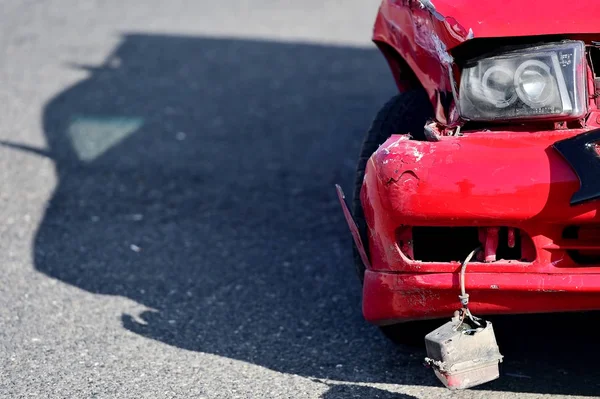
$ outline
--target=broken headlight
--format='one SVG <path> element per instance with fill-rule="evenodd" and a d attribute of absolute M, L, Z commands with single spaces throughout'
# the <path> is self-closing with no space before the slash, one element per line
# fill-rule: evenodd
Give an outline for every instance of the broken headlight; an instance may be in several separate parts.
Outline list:
<path fill-rule="evenodd" d="M 458 96 L 460 113 L 465 120 L 489 121 L 524 119 L 569 119 L 582 117 L 586 112 L 586 75 L 584 43 L 579 41 L 567 41 L 560 43 L 540 46 L 508 52 L 485 58 L 481 58 L 467 63 L 462 71 Z"/>

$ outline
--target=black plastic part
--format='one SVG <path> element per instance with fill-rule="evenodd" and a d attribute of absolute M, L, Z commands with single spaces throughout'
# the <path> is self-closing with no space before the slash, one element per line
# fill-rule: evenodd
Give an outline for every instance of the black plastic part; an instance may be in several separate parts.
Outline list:
<path fill-rule="evenodd" d="M 559 141 L 553 144 L 553 148 L 559 152 L 567 162 L 571 165 L 578 177 L 580 182 L 580 187 L 578 191 L 574 193 L 570 201 L 570 205 L 573 206 L 588 202 L 600 198 L 600 158 L 597 153 L 595 147 L 595 142 L 600 142 L 600 129 L 581 134 L 571 138 Z"/>

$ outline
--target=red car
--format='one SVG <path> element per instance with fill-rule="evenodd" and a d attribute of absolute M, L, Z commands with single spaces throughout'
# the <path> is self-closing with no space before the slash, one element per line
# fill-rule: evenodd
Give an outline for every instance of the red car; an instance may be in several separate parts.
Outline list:
<path fill-rule="evenodd" d="M 450 317 L 459 306 L 461 264 L 467 265 L 463 280 L 470 296 L 469 309 L 479 315 L 580 311 L 600 309 L 600 146 L 600 30 L 598 1 L 518 0 L 490 1 L 468 0 L 383 0 L 376 19 L 373 40 L 388 62 L 399 92 L 380 110 L 366 136 L 359 157 L 353 203 L 343 210 L 354 236 L 356 265 L 363 285 L 363 312 L 366 319 L 388 331 L 401 331 L 407 321 Z M 464 262 L 470 253 L 474 255 L 470 262 Z"/>

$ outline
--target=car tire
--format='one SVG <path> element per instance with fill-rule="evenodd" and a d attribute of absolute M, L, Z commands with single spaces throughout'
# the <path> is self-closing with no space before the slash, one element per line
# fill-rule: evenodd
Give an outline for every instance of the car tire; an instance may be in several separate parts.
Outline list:
<path fill-rule="evenodd" d="M 391 98 L 378 112 L 365 136 L 360 153 L 356 170 L 356 175 L 352 205 L 352 212 L 367 255 L 369 254 L 368 243 L 368 230 L 360 197 L 367 163 L 372 155 L 392 134 L 409 134 L 412 140 L 425 140 L 424 127 L 428 120 L 432 119 L 434 111 L 426 92 L 422 89 L 400 93 Z M 395 343 L 412 344 L 416 336 L 413 332 L 419 334 L 423 326 L 421 322 L 417 328 L 413 328 L 412 323 L 410 328 L 404 323 L 379 327 L 383 334 Z M 366 269 L 355 244 L 353 249 L 354 263 L 361 285 L 364 281 L 364 276 Z"/>

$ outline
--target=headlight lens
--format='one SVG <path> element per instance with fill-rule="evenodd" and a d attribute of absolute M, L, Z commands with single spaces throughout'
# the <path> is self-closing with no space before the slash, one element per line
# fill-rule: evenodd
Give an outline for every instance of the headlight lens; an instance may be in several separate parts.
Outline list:
<path fill-rule="evenodd" d="M 587 112 L 585 81 L 586 74 L 584 43 L 579 41 L 568 41 L 555 44 L 545 45 L 522 50 L 509 52 L 469 62 L 462 70 L 458 99 L 461 116 L 465 119 L 483 121 L 550 118 L 563 119 L 580 118 Z"/>

